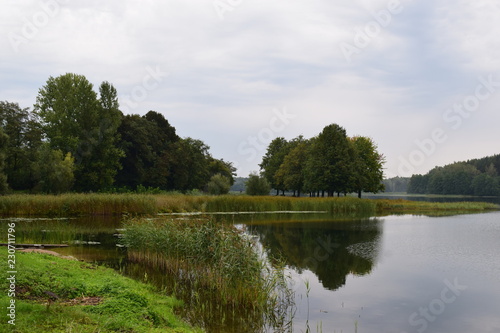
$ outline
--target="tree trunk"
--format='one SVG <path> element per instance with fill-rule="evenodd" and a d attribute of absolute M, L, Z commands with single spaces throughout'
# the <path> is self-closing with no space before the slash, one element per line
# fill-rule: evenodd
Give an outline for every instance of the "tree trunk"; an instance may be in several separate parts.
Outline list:
<path fill-rule="evenodd" d="M 361 198 L 362 196 L 362 191 L 360 190 L 358 190 L 358 198 Z"/>

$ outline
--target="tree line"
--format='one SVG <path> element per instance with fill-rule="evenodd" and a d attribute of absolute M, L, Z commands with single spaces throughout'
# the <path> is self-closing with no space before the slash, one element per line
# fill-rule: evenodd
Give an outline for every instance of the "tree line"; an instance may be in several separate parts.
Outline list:
<path fill-rule="evenodd" d="M 408 189 L 408 193 L 419 194 L 442 194 L 465 195 L 488 196 L 500 196 L 500 178 L 497 171 L 500 166 L 500 154 L 488 157 L 470 160 L 463 162 L 458 162 L 440 167 L 436 167 L 424 175 L 414 175 L 411 177 Z"/>
<path fill-rule="evenodd" d="M 57 77 L 50 77 L 38 93 L 33 110 L 22 108 L 16 103 L 0 101 L 0 192 L 19 191 L 34 193 L 58 193 L 70 191 L 81 192 L 123 190 L 134 190 L 140 187 L 167 190 L 189 191 L 197 189 L 227 192 L 234 181 L 235 169 L 231 163 L 211 156 L 208 146 L 201 140 L 179 137 L 175 129 L 161 113 L 150 111 L 142 116 L 135 114 L 125 115 L 120 111 L 116 89 L 108 82 L 102 82 L 96 93 L 93 85 L 84 76 L 70 73 Z"/>
<path fill-rule="evenodd" d="M 348 137 L 344 128 L 336 124 L 332 124 L 325 127 L 320 134 L 307 140 L 301 136 L 288 141 L 282 137 L 275 138 L 267 147 L 267 151 L 260 164 L 261 176 L 268 181 L 271 187 L 276 191 L 276 195 L 289 191 L 298 196 L 305 192 L 312 196 L 331 196 L 356 192 L 360 198 L 362 192 L 371 192 L 376 193 L 384 190 L 383 179 L 383 165 L 385 161 L 384 156 L 377 151 L 377 146 L 371 138 L 360 136 Z"/>

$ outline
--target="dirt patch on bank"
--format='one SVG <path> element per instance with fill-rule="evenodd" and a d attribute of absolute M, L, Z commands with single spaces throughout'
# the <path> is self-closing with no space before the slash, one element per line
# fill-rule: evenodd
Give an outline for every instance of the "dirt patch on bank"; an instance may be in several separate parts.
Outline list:
<path fill-rule="evenodd" d="M 17 251 L 19 252 L 34 253 L 38 253 L 47 254 L 59 257 L 64 259 L 73 260 L 79 260 L 72 256 L 65 256 L 53 251 L 42 249 L 24 249 L 22 250 Z"/>

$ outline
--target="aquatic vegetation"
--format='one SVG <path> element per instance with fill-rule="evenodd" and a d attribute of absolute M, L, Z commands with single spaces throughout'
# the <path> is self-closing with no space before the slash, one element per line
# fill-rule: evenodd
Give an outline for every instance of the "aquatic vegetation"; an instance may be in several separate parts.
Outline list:
<path fill-rule="evenodd" d="M 6 216 L 70 216 L 93 215 L 119 215 L 127 213 L 134 214 L 151 214 L 156 212 L 156 202 L 153 196 L 149 195 L 133 194 L 109 194 L 92 193 L 88 194 L 39 195 L 25 195 L 19 194 L 4 196 L 0 197 L 0 214 Z"/>
<path fill-rule="evenodd" d="M 377 213 L 443 210 L 463 211 L 468 210 L 473 211 L 499 209 L 498 205 L 475 202 L 448 203 L 426 202 L 420 202 L 404 200 L 360 199 L 353 197 L 298 197 L 268 196 L 224 195 L 220 196 L 172 194 L 119 194 L 91 193 L 87 194 L 37 195 L 10 195 L 0 197 L 0 215 L 9 216 L 66 216 L 101 215 L 144 215 L 160 213 L 199 212 L 253 212 L 276 211 L 321 211 L 333 214 L 354 214 L 373 215 Z"/>
<path fill-rule="evenodd" d="M 230 224 L 218 223 L 211 219 L 202 218 L 194 219 L 171 219 L 165 218 L 157 219 L 140 218 L 127 221 L 124 226 L 125 232 L 123 243 L 127 248 L 129 261 L 143 262 L 176 278 L 180 287 L 174 293 L 188 293 L 193 306 L 203 309 L 204 316 L 227 315 L 246 312 L 248 317 L 252 318 L 249 325 L 255 325 L 256 329 L 266 324 L 286 326 L 287 313 L 292 305 L 292 293 L 288 288 L 286 278 L 282 267 L 270 265 L 255 249 L 254 240 Z"/>

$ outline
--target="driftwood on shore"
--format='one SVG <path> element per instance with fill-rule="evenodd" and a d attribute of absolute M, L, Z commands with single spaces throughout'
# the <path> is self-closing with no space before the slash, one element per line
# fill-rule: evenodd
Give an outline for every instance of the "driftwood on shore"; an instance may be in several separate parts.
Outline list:
<path fill-rule="evenodd" d="M 56 248 L 67 247 L 70 245 L 66 244 L 16 244 L 0 243 L 0 246 L 6 246 L 11 245 L 16 247 L 17 248 L 23 247 L 30 248 L 51 248 L 49 247 Z"/>

